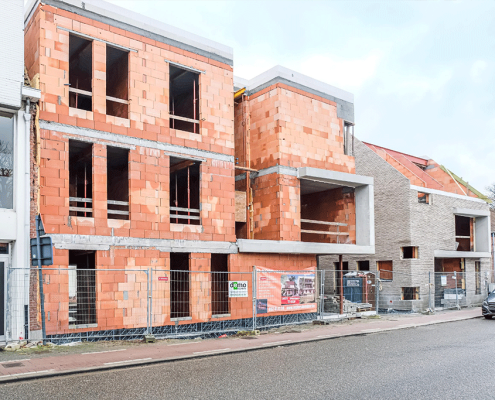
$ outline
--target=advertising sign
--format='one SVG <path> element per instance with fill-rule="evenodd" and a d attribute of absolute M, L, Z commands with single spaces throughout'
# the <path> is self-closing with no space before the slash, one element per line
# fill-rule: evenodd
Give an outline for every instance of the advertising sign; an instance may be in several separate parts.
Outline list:
<path fill-rule="evenodd" d="M 303 310 L 309 312 L 314 312 L 317 310 L 316 297 L 316 278 L 314 269 L 309 269 L 308 272 L 296 271 L 294 273 L 286 272 L 280 272 L 265 268 L 257 267 L 257 313 L 266 313 L 286 311 L 298 311 Z"/>
<path fill-rule="evenodd" d="M 248 297 L 248 281 L 229 281 L 229 298 L 244 297 Z"/>

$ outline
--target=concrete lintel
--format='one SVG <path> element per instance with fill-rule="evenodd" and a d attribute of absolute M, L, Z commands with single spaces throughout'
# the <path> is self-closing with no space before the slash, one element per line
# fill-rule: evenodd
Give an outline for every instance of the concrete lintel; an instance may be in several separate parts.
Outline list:
<path fill-rule="evenodd" d="M 62 124 L 49 121 L 40 120 L 40 129 L 51 130 L 63 133 L 70 134 L 118 143 L 161 150 L 172 153 L 176 153 L 179 158 L 182 155 L 200 158 L 213 159 L 226 162 L 234 162 L 234 157 L 226 154 L 218 153 L 175 145 L 171 144 L 136 138 L 118 134 L 91 129 Z"/>
<path fill-rule="evenodd" d="M 283 175 L 297 176 L 297 168 L 294 168 L 280 165 L 276 165 L 271 167 L 260 170 L 257 173 L 257 177 L 259 177 L 270 174 L 275 173 Z"/>
<path fill-rule="evenodd" d="M 43 0 L 43 3 L 125 30 L 181 49 L 186 50 L 229 65 L 233 65 L 233 48 L 164 23 L 137 13 L 132 12 L 126 9 L 102 0 Z M 26 8 L 25 19 L 25 25 L 32 14 L 33 8 L 38 4 L 40 0 L 32 0 L 31 5 Z"/>
<path fill-rule="evenodd" d="M 432 189 L 424 187 L 413 185 L 409 187 L 413 190 L 425 193 L 440 195 L 464 200 L 469 201 L 480 203 L 487 204 L 484 200 L 478 198 L 474 198 L 469 196 L 452 193 L 440 190 Z"/>
<path fill-rule="evenodd" d="M 209 253 L 214 253 L 233 254 L 237 253 L 237 247 L 236 243 L 229 242 L 188 240 L 157 239 L 152 239 L 124 237 L 88 235 L 54 234 L 49 236 L 51 236 L 54 247 L 58 249 L 68 249 L 73 250 L 77 249 L 86 250 L 109 250 L 111 246 L 120 247 L 147 248 L 153 248 L 165 252 Z"/>
<path fill-rule="evenodd" d="M 304 179 L 325 182 L 341 186 L 354 187 L 369 185 L 373 185 L 374 182 L 372 177 L 365 176 L 347 173 L 329 170 L 307 167 L 298 168 L 298 179 Z"/>
<path fill-rule="evenodd" d="M 462 208 L 454 208 L 454 214 L 457 215 L 469 217 L 488 217 L 490 216 L 490 212 L 487 208 L 487 210 L 481 210 Z"/>
<path fill-rule="evenodd" d="M 257 253 L 302 254 L 329 255 L 336 254 L 356 255 L 375 254 L 375 246 L 363 246 L 347 244 L 332 244 L 311 242 L 289 241 L 260 240 L 246 239 L 238 239 L 237 244 L 239 248 L 239 253 Z"/>
<path fill-rule="evenodd" d="M 249 80 L 234 76 L 234 87 L 239 88 L 246 87 L 246 94 L 250 96 L 274 84 L 281 83 L 294 88 L 326 99 L 337 103 L 337 116 L 349 122 L 354 122 L 354 97 L 351 93 L 292 70 L 278 65 Z"/>
<path fill-rule="evenodd" d="M 491 256 L 490 252 L 473 252 L 453 251 L 439 250 L 435 250 L 434 253 L 434 257 L 437 258 L 490 258 Z"/>
<path fill-rule="evenodd" d="M 31 101 L 37 102 L 41 97 L 41 90 L 26 86 L 22 86 L 22 95 L 23 99 L 28 99 Z"/>

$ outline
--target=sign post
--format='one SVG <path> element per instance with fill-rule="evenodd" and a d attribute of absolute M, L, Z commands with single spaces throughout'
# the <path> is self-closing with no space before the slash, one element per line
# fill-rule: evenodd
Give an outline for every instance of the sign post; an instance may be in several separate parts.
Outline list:
<path fill-rule="evenodd" d="M 40 237 L 46 235 L 40 215 L 36 215 L 36 238 L 31 239 L 31 250 L 32 260 L 31 264 L 38 267 L 39 286 L 41 307 L 42 327 L 42 336 L 43 344 L 45 344 L 46 336 L 44 301 L 44 299 L 42 269 L 42 265 L 52 265 L 53 261 L 52 242 L 50 237 Z"/>

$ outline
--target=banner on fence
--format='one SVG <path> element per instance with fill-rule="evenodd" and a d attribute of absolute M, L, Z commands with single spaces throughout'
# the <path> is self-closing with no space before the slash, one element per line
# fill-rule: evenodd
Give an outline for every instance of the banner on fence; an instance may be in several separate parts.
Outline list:
<path fill-rule="evenodd" d="M 248 297 L 248 281 L 229 281 L 229 298 Z"/>
<path fill-rule="evenodd" d="M 281 272 L 261 267 L 257 267 L 257 301 L 256 306 L 258 314 L 286 311 L 298 311 L 303 310 L 307 312 L 317 312 L 316 295 L 316 271 L 308 268 L 308 272 L 301 271 L 287 272 L 288 271 Z"/>

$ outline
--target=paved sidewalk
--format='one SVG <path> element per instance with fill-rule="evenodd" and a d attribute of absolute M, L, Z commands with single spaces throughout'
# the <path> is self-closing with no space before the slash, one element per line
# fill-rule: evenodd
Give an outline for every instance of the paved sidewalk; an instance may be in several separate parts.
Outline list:
<path fill-rule="evenodd" d="M 164 340 L 149 344 L 130 342 L 107 342 L 87 343 L 72 347 L 64 347 L 65 354 L 60 354 L 61 346 L 47 353 L 39 353 L 36 349 L 14 353 L 0 352 L 0 384 L 10 382 L 109 369 L 124 368 L 131 366 L 151 364 L 230 353 L 259 350 L 279 346 L 285 346 L 312 341 L 327 340 L 347 336 L 354 336 L 456 321 L 480 317 L 481 313 L 478 307 L 456 311 L 439 312 L 433 315 L 411 314 L 395 314 L 384 316 L 379 319 L 359 319 L 343 322 L 333 322 L 328 325 L 310 325 L 286 327 L 255 337 L 231 337 L 220 339 L 196 340 Z"/>

